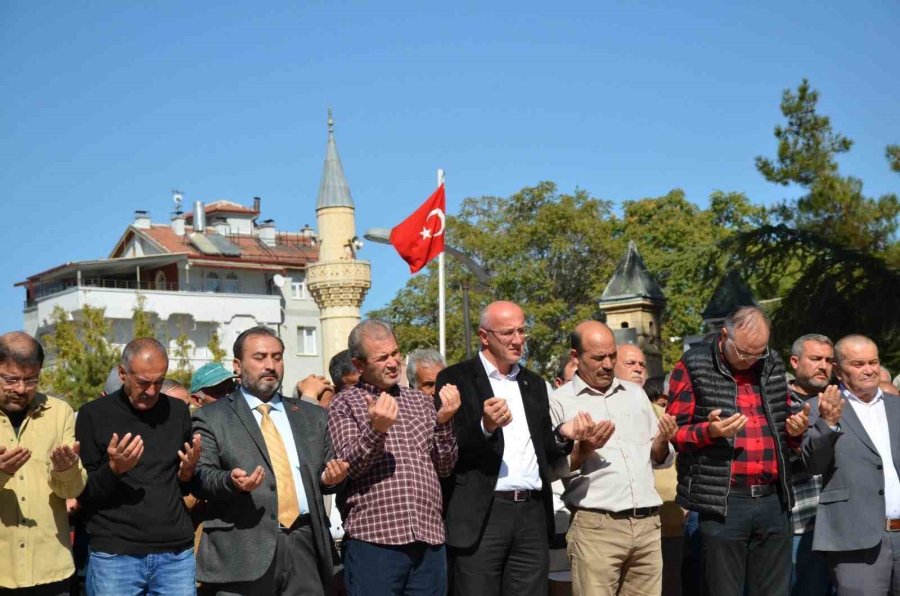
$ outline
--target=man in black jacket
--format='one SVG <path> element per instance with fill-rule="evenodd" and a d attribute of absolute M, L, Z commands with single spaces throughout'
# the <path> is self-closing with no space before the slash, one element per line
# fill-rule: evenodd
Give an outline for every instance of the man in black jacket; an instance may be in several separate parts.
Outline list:
<path fill-rule="evenodd" d="M 495 594 L 542 595 L 547 594 L 548 552 L 548 531 L 552 531 L 552 500 L 549 472 L 551 465 L 570 451 L 573 443 L 560 433 L 575 436 L 574 426 L 570 421 L 555 432 L 551 425 L 546 384 L 540 377 L 519 365 L 527 338 L 524 312 L 512 302 L 500 301 L 488 305 L 481 314 L 479 333 L 481 351 L 475 358 L 444 369 L 437 377 L 437 393 L 444 385 L 453 384 L 459 389 L 462 404 L 453 420 L 459 451 L 454 480 L 445 495 L 446 505 L 447 544 L 450 548 L 454 594 L 487 596 Z"/>

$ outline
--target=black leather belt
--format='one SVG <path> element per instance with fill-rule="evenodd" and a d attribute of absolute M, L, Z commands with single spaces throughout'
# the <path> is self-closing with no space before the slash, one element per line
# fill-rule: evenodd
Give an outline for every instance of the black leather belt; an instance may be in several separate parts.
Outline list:
<path fill-rule="evenodd" d="M 744 496 L 749 496 L 755 498 L 764 497 L 777 492 L 777 483 L 770 483 L 772 484 L 748 485 L 736 485 L 731 487 L 730 492 L 732 494 Z"/>
<path fill-rule="evenodd" d="M 653 516 L 659 514 L 660 506 L 653 506 L 651 507 L 643 507 L 630 509 L 617 512 L 594 508 L 580 507 L 576 507 L 574 511 L 579 511 L 579 510 L 608 515 L 612 517 L 625 517 L 644 518 Z"/>
<path fill-rule="evenodd" d="M 290 531 L 311 525 L 311 514 L 301 514 L 290 527 L 287 527 L 279 525 L 279 529 L 283 531 Z"/>
<path fill-rule="evenodd" d="M 494 497 L 512 501 L 519 502 L 530 501 L 528 500 L 540 498 L 541 494 L 541 491 L 535 490 L 513 490 L 509 491 L 494 491 Z"/>

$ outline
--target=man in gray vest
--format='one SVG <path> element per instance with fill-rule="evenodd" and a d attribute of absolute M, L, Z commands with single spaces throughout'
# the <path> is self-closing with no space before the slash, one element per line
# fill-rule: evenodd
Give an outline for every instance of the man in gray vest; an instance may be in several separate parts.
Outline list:
<path fill-rule="evenodd" d="M 791 568 L 790 510 L 793 504 L 788 456 L 800 443 L 808 422 L 809 406 L 791 416 L 784 366 L 780 357 L 769 349 L 770 321 L 763 311 L 755 307 L 740 307 L 727 317 L 718 338 L 688 350 L 673 370 L 670 381 L 668 413 L 675 416 L 679 428 L 671 441 L 679 453 L 677 502 L 687 509 L 699 512 L 704 579 L 710 594 L 721 596 L 742 596 L 745 592 L 752 596 L 788 594 Z"/>

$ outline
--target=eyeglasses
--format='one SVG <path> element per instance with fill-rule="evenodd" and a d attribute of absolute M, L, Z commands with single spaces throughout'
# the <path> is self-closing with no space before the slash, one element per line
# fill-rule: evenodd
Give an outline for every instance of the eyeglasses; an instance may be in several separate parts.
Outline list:
<path fill-rule="evenodd" d="M 738 349 L 734 342 L 730 338 L 727 340 L 729 344 L 730 343 L 738 359 L 742 361 L 756 360 L 760 360 L 764 359 L 768 357 L 770 352 L 768 346 L 765 349 L 762 353 L 754 354 L 744 352 Z"/>
<path fill-rule="evenodd" d="M 517 333 L 523 340 L 529 336 L 527 327 L 520 327 L 520 328 L 500 330 L 496 330 L 484 328 L 484 330 L 493 334 L 504 343 L 511 343 Z"/>
<path fill-rule="evenodd" d="M 641 368 L 646 368 L 646 362 L 642 361 L 632 360 L 626 360 L 622 362 L 622 364 L 628 367 L 637 366 Z"/>
<path fill-rule="evenodd" d="M 0 379 L 5 389 L 11 389 L 15 387 L 21 382 L 25 389 L 33 389 L 38 385 L 39 379 L 38 377 L 29 378 L 11 377 L 4 375 L 0 375 Z"/>

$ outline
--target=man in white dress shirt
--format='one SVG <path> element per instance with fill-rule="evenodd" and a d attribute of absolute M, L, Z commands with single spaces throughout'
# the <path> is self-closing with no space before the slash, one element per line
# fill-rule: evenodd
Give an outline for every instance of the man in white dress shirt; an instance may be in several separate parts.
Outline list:
<path fill-rule="evenodd" d="M 574 512 L 567 538 L 574 594 L 608 595 L 640 595 L 661 593 L 662 565 L 659 507 L 663 503 L 655 488 L 653 469 L 671 466 L 675 454 L 668 441 L 676 429 L 674 417 L 664 414 L 658 419 L 640 385 L 615 378 L 617 351 L 614 336 L 607 326 L 596 321 L 585 321 L 578 325 L 572 335 L 572 354 L 578 360 L 576 377 L 551 395 L 551 412 L 556 424 L 585 411 L 596 423 L 590 439 L 577 441 L 566 465 L 557 465 L 556 470 L 563 478 L 566 489 L 562 497 L 564 503 Z"/>

